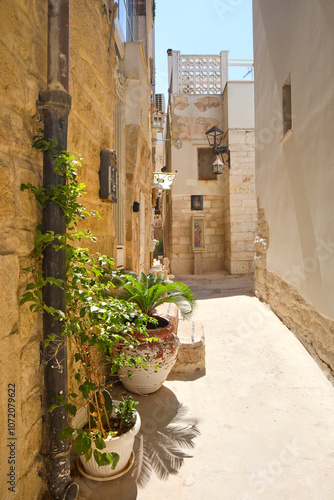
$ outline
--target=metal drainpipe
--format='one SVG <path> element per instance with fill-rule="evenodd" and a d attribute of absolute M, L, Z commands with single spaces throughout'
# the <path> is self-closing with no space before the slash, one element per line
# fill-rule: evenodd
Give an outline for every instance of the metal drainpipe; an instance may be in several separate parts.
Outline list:
<path fill-rule="evenodd" d="M 50 406 L 55 403 L 57 394 L 67 395 L 67 352 L 66 343 L 61 336 L 62 324 L 51 315 L 44 312 L 43 317 L 43 331 L 45 340 L 52 332 L 56 337 L 43 352 L 44 370 L 44 391 L 45 425 L 44 453 L 46 464 L 46 470 L 49 495 L 56 500 L 73 500 L 77 497 L 79 486 L 70 480 L 70 450 L 69 441 L 59 441 L 58 435 L 67 422 L 67 415 L 63 408 L 56 408 L 51 414 L 47 411 Z M 68 115 L 71 107 L 71 97 L 68 92 L 69 86 L 69 0 L 48 0 L 48 38 L 47 91 L 40 94 L 39 106 L 43 114 L 44 128 L 44 138 L 48 140 L 57 140 L 59 149 L 67 150 Z M 63 251 L 57 251 L 49 245 L 44 253 L 43 264 L 44 275 L 66 280 L 65 256 Z M 43 231 L 52 231 L 56 234 L 66 234 L 65 214 L 57 205 L 50 203 L 48 207 L 43 210 Z M 64 291 L 54 286 L 45 286 L 43 292 L 43 299 L 46 305 L 65 311 L 66 305 Z M 64 182 L 63 178 L 54 172 L 54 161 L 44 152 L 43 165 L 43 187 L 48 190 L 51 185 L 57 185 Z"/>

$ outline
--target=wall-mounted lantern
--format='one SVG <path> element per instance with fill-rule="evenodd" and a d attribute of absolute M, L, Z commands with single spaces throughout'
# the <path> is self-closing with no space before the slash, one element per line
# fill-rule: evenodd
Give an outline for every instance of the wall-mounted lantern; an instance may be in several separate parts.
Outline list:
<path fill-rule="evenodd" d="M 100 154 L 100 197 L 101 199 L 115 203 L 117 202 L 117 160 L 115 151 L 111 150 L 103 150 Z"/>
<path fill-rule="evenodd" d="M 213 164 L 213 172 L 217 174 L 223 173 L 223 168 L 225 164 L 230 169 L 230 152 L 227 146 L 221 146 L 221 143 L 226 134 L 222 130 L 215 126 L 214 126 L 205 133 L 208 141 L 213 151 L 216 156 L 215 162 Z"/>
<path fill-rule="evenodd" d="M 218 174 L 224 173 L 223 172 L 224 163 L 221 160 L 219 156 L 217 155 L 215 160 L 212 166 L 212 169 L 213 173 Z"/>

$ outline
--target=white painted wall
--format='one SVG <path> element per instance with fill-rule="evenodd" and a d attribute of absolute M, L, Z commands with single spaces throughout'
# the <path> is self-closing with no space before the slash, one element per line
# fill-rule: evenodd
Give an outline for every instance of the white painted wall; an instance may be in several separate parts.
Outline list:
<path fill-rule="evenodd" d="M 334 127 L 333 113 L 334 109 L 334 0 L 273 1 L 253 0 L 254 32 L 256 159 L 256 185 L 260 204 L 264 209 L 270 232 L 270 243 L 267 258 L 267 267 L 286 281 L 296 286 L 301 295 L 322 314 L 334 320 Z M 293 133 L 282 145 L 282 99 L 281 95 L 282 85 L 291 71 Z"/>
<path fill-rule="evenodd" d="M 125 54 L 124 60 L 120 64 L 121 69 L 127 80 L 125 95 L 125 121 L 126 125 L 131 124 L 140 126 L 148 143 L 151 141 L 151 135 L 150 116 L 148 103 L 150 102 L 150 96 L 151 92 L 148 71 L 146 64 L 143 48 L 141 42 L 128 42 L 124 44 Z"/>
<path fill-rule="evenodd" d="M 226 86 L 225 91 L 227 94 L 227 105 L 226 109 L 227 115 L 227 119 L 226 124 L 229 129 L 254 129 L 254 81 L 229 81 Z"/>

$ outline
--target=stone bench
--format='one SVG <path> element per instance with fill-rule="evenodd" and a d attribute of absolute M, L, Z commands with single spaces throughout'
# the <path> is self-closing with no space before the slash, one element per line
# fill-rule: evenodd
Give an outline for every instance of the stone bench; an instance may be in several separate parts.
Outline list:
<path fill-rule="evenodd" d="M 196 372 L 205 372 L 205 341 L 203 325 L 199 322 L 183 320 L 180 319 L 177 334 L 181 341 L 181 345 L 177 360 L 172 370 L 171 374 L 185 374 L 190 375 Z"/>

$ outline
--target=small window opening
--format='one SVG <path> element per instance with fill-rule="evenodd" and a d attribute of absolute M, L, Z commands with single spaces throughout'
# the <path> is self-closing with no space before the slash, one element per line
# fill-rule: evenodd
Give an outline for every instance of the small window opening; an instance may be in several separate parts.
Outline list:
<path fill-rule="evenodd" d="M 198 148 L 198 180 L 217 180 L 217 174 L 213 173 L 213 169 L 212 165 L 215 160 L 215 156 L 211 148 Z"/>
<path fill-rule="evenodd" d="M 282 90 L 282 95 L 283 117 L 283 138 L 292 128 L 292 116 L 291 93 L 291 74 L 289 74 L 283 85 Z"/>

